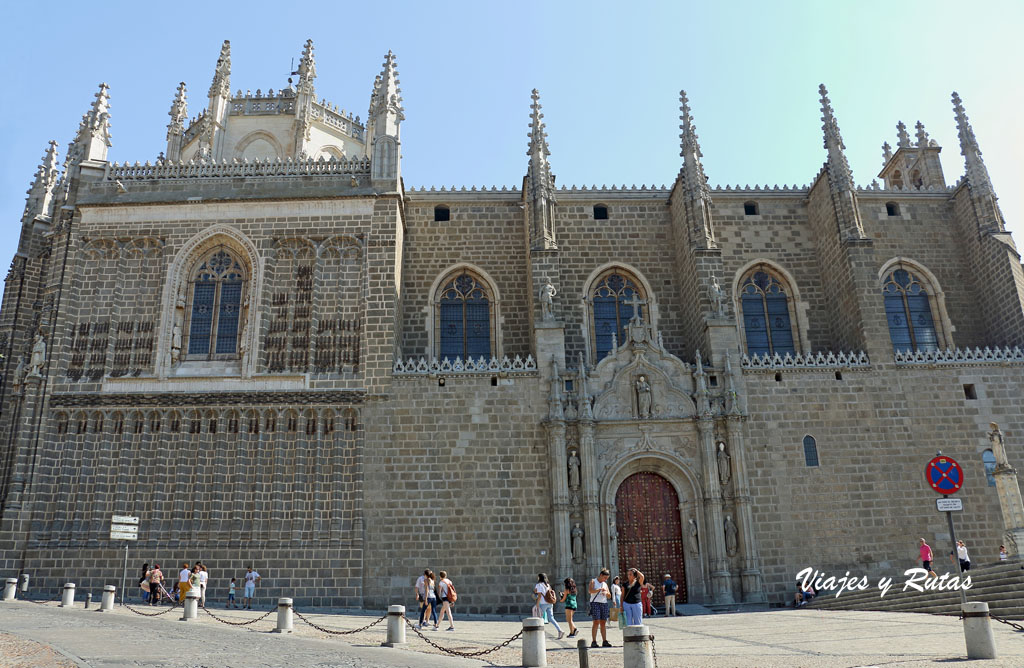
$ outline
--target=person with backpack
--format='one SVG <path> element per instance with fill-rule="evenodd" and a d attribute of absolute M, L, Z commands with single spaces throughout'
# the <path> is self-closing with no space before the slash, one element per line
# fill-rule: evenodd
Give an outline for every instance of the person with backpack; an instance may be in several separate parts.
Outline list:
<path fill-rule="evenodd" d="M 554 589 L 550 586 L 546 573 L 538 573 L 538 581 L 533 590 L 535 601 L 540 613 L 540 617 L 546 621 L 552 624 L 558 633 L 557 639 L 561 640 L 565 635 L 554 616 L 553 610 L 553 606 L 558 600 L 558 596 Z"/>
<path fill-rule="evenodd" d="M 447 576 L 447 572 L 442 570 L 439 574 L 438 594 L 442 604 L 440 615 L 440 620 L 443 621 L 446 613 L 449 619 L 450 625 L 445 631 L 455 631 L 452 606 L 457 599 L 457 595 L 454 585 Z"/>

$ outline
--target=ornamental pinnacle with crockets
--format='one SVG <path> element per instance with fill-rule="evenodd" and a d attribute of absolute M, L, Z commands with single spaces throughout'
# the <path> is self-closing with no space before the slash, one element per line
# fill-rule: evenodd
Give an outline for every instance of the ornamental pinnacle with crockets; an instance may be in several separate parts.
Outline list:
<path fill-rule="evenodd" d="M 819 89 L 822 115 L 823 143 L 827 151 L 826 170 L 830 189 L 833 194 L 835 213 L 842 233 L 849 239 L 862 239 L 866 238 L 856 199 L 855 185 L 850 167 L 844 152 L 845 148 L 825 84 L 820 84 Z"/>
<path fill-rule="evenodd" d="M 168 129 L 166 138 L 167 144 L 165 156 L 168 161 L 176 162 L 180 160 L 185 127 L 188 120 L 186 82 L 180 82 L 169 112 L 171 120 L 167 127 Z"/>
<path fill-rule="evenodd" d="M 27 192 L 28 196 L 22 222 L 28 223 L 38 217 L 52 218 L 54 203 L 55 190 L 58 179 L 57 154 L 57 142 L 51 140 L 36 173 L 32 184 Z"/>
<path fill-rule="evenodd" d="M 1004 222 L 988 172 L 983 160 L 981 151 L 959 95 L 953 91 L 952 99 L 958 131 L 961 152 L 965 159 L 966 179 L 972 197 L 975 201 L 977 214 L 982 228 L 988 231 L 1004 231 Z"/>
<path fill-rule="evenodd" d="M 552 249 L 557 247 L 553 226 L 553 207 L 556 200 L 554 190 L 554 177 L 551 172 L 549 159 L 550 153 L 547 141 L 547 135 L 537 89 L 533 89 L 531 95 L 532 99 L 528 151 L 527 195 L 529 202 L 529 207 L 531 238 L 531 249 Z"/>
<path fill-rule="evenodd" d="M 683 190 L 685 194 L 684 205 L 687 226 L 690 232 L 692 242 L 699 248 L 712 248 L 716 246 L 711 214 L 711 204 L 710 191 L 701 161 L 702 155 L 686 92 L 680 90 L 680 125 L 681 155 L 683 162 L 680 173 Z"/>

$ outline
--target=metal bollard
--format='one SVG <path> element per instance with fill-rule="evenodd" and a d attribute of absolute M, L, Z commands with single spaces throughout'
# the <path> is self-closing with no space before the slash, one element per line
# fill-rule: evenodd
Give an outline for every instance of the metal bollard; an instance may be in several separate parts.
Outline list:
<path fill-rule="evenodd" d="M 27 592 L 29 587 L 30 574 L 25 573 L 21 575 L 23 576 L 22 587 L 21 585 L 22 592 Z"/>
<path fill-rule="evenodd" d="M 387 616 L 387 636 L 385 642 L 381 646 L 390 647 L 401 647 L 407 645 L 406 636 L 406 629 L 404 621 L 405 610 L 405 606 L 399 605 L 392 605 L 388 607 Z"/>
<path fill-rule="evenodd" d="M 85 600 L 85 606 L 84 604 L 85 609 L 89 609 L 92 599 L 92 595 L 91 591 L 87 592 Z"/>
<path fill-rule="evenodd" d="M 522 620 L 523 632 L 522 667 L 527 668 L 546 667 L 546 638 L 544 630 L 544 619 L 536 617 L 529 617 Z"/>
<path fill-rule="evenodd" d="M 589 668 L 588 645 L 586 638 L 580 638 L 577 643 L 577 645 L 579 656 L 579 668 Z"/>
<path fill-rule="evenodd" d="M 289 598 L 278 598 L 278 605 L 277 625 L 273 632 L 276 633 L 293 633 L 293 599 Z"/>
<path fill-rule="evenodd" d="M 630 625 L 623 630 L 623 668 L 654 668 L 651 636 L 647 625 Z"/>
<path fill-rule="evenodd" d="M 100 612 L 109 612 L 113 611 L 114 603 L 115 602 L 116 588 L 114 585 L 105 585 L 101 599 L 101 604 L 98 610 Z"/>
<path fill-rule="evenodd" d="M 73 607 L 76 585 L 73 583 L 65 583 L 63 591 L 62 600 L 58 607 Z"/>
<path fill-rule="evenodd" d="M 185 602 L 183 606 L 183 615 L 179 621 L 192 621 L 196 619 L 198 615 L 198 607 L 199 593 L 197 589 L 190 589 L 186 594 Z"/>
<path fill-rule="evenodd" d="M 962 604 L 962 613 L 965 639 L 968 659 L 995 659 L 997 655 L 993 632 L 991 627 L 988 603 L 983 602 L 970 602 Z"/>
<path fill-rule="evenodd" d="M 7 578 L 3 594 L 3 601 L 11 601 L 15 599 L 16 590 L 18 581 L 17 578 Z"/>

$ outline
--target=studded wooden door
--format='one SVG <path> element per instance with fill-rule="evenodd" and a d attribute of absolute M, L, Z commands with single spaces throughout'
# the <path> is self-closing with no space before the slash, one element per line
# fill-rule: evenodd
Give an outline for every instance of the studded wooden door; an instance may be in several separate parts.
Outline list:
<path fill-rule="evenodd" d="M 642 472 L 629 476 L 620 486 L 616 494 L 616 525 L 618 536 L 619 572 L 625 580 L 627 569 L 635 567 L 645 574 L 647 581 L 654 585 L 654 604 L 663 613 L 663 596 L 661 586 L 664 574 L 669 573 L 677 584 L 677 604 L 686 603 L 686 591 L 682 537 L 678 497 L 672 485 L 658 474 Z"/>

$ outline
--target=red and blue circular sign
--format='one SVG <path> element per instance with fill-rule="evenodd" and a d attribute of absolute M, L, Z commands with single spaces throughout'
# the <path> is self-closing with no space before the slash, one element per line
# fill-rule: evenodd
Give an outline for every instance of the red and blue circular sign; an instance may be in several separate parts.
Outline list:
<path fill-rule="evenodd" d="M 951 494 L 960 490 L 964 480 L 964 474 L 962 468 L 953 458 L 939 455 L 932 459 L 926 466 L 926 478 L 928 483 L 935 492 L 942 494 Z"/>

